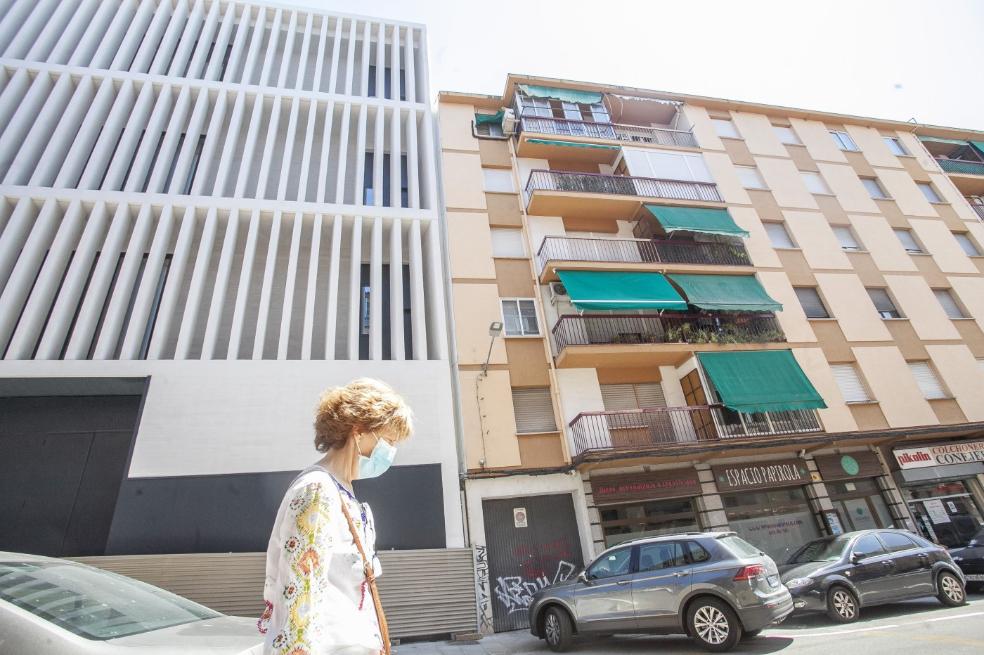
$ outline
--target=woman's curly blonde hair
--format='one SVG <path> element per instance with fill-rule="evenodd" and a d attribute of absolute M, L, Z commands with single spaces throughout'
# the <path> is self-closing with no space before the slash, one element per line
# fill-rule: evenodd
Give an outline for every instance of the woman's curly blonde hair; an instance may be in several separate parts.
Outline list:
<path fill-rule="evenodd" d="M 393 440 L 402 441 L 411 435 L 413 427 L 412 412 L 405 400 L 390 387 L 381 381 L 361 377 L 344 386 L 331 388 L 323 393 L 318 404 L 314 425 L 315 431 L 315 445 L 318 451 L 323 453 L 335 448 L 342 448 L 355 432 L 377 432 Z"/>

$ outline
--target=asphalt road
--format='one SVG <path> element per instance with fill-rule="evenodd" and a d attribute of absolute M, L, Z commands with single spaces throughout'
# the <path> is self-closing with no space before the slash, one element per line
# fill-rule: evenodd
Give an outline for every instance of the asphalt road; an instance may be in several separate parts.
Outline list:
<path fill-rule="evenodd" d="M 906 652 L 913 654 L 980 655 L 984 652 L 984 594 L 970 594 L 968 605 L 956 608 L 946 608 L 933 598 L 910 601 L 862 610 L 860 621 L 847 625 L 832 625 L 821 615 L 795 616 L 755 638 L 742 643 L 732 652 L 760 655 L 776 653 L 803 655 L 896 655 Z M 526 630 L 488 636 L 477 642 L 438 642 L 402 644 L 395 651 L 400 655 L 516 655 L 528 653 L 551 654 L 545 643 L 534 638 Z M 620 636 L 611 639 L 577 640 L 570 652 L 577 655 L 704 653 L 683 636 Z"/>

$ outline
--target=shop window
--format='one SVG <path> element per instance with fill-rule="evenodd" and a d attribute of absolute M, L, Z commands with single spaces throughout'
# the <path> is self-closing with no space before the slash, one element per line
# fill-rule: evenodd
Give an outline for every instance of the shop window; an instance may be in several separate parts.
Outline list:
<path fill-rule="evenodd" d="M 870 477 L 846 481 L 827 481 L 826 485 L 831 501 L 840 518 L 845 531 L 851 531 L 893 527 L 893 520 L 876 481 Z"/>
<path fill-rule="evenodd" d="M 954 481 L 909 488 L 905 490 L 908 497 L 908 505 L 917 522 L 921 534 L 928 539 L 948 547 L 966 546 L 984 524 L 982 514 L 967 485 L 973 481 Z"/>
<path fill-rule="evenodd" d="M 791 554 L 803 544 L 821 536 L 818 525 L 803 488 L 798 486 L 785 488 L 727 494 L 722 496 L 729 525 L 741 538 L 770 555 L 776 561 L 786 561 Z"/>
<path fill-rule="evenodd" d="M 692 499 L 679 499 L 650 501 L 599 507 L 606 548 L 631 539 L 699 530 Z"/>

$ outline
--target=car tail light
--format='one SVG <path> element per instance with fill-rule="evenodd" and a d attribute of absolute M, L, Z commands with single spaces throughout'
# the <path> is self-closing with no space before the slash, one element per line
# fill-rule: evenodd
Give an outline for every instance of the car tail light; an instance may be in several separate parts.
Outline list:
<path fill-rule="evenodd" d="M 734 577 L 734 581 L 748 581 L 764 574 L 765 572 L 765 567 L 760 564 L 755 564 L 742 567 Z"/>

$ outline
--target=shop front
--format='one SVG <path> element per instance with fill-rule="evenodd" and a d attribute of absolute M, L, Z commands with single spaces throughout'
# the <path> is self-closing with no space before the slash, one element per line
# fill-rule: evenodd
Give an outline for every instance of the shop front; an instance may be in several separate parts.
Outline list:
<path fill-rule="evenodd" d="M 591 476 L 592 495 L 600 515 L 605 548 L 630 539 L 699 530 L 696 503 L 696 498 L 702 492 L 696 469 L 691 468 L 613 476 Z"/>
<path fill-rule="evenodd" d="M 880 460 L 874 452 L 863 451 L 844 454 L 816 455 L 814 459 L 844 531 L 850 531 L 893 527 L 892 517 L 877 481 L 878 476 L 884 475 Z"/>
<path fill-rule="evenodd" d="M 821 535 L 820 527 L 806 491 L 812 479 L 805 461 L 798 457 L 761 463 L 743 463 L 712 466 L 712 472 L 719 491 L 730 528 L 745 540 L 761 549 L 779 563 L 783 562 L 802 544 Z"/>
<path fill-rule="evenodd" d="M 984 512 L 981 507 L 984 500 L 980 479 L 984 472 L 984 441 L 960 441 L 893 449 L 893 455 L 899 469 L 896 473 L 905 498 L 923 536 L 949 547 L 964 546 L 984 523 Z"/>

